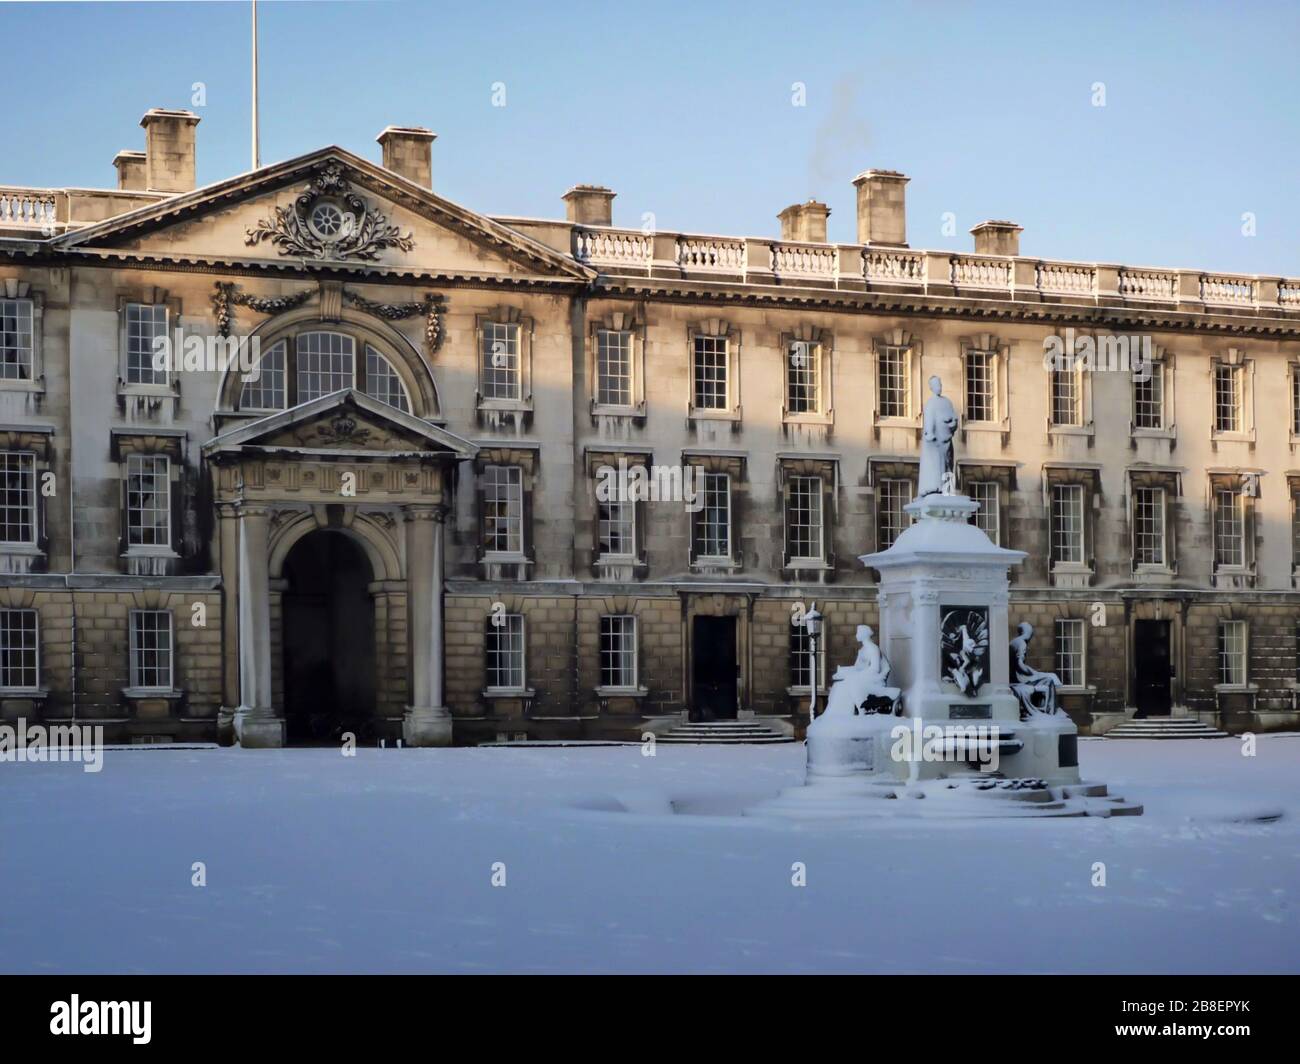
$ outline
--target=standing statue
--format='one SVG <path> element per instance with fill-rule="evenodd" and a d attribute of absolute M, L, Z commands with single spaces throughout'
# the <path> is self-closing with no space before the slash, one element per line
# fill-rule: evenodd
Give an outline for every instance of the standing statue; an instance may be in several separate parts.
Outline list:
<path fill-rule="evenodd" d="M 855 632 L 861 648 L 852 666 L 840 666 L 835 673 L 823 716 L 850 716 L 862 713 L 892 713 L 902 693 L 899 688 L 887 686 L 892 669 L 888 660 L 873 640 L 874 631 L 869 625 L 859 625 Z"/>
<path fill-rule="evenodd" d="M 1026 621 L 1018 625 L 1018 636 L 1010 642 L 1010 660 L 1011 688 L 1021 702 L 1021 720 L 1028 719 L 1031 713 L 1054 714 L 1059 711 L 1056 701 L 1056 689 L 1062 685 L 1059 676 L 1053 673 L 1045 673 L 1034 669 L 1027 662 L 1028 645 L 1034 634 L 1033 626 Z"/>
<path fill-rule="evenodd" d="M 959 421 L 952 401 L 943 395 L 940 377 L 930 376 L 929 386 L 933 396 L 924 404 L 920 466 L 918 480 L 918 497 L 945 492 L 946 474 L 953 474 L 956 467 L 952 440 Z"/>

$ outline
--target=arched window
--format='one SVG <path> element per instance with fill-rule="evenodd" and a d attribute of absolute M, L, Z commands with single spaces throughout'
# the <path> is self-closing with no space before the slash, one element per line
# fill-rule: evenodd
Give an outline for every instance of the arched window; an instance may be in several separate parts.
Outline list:
<path fill-rule="evenodd" d="M 275 411 L 301 404 L 342 389 L 355 388 L 373 398 L 409 413 L 411 406 L 406 387 L 392 363 L 381 351 L 369 344 L 364 345 L 364 360 L 356 358 L 357 340 L 345 333 L 318 330 L 300 333 L 290 340 L 278 341 L 266 350 L 258 364 L 259 373 L 256 379 L 244 382 L 239 401 L 240 411 Z"/>

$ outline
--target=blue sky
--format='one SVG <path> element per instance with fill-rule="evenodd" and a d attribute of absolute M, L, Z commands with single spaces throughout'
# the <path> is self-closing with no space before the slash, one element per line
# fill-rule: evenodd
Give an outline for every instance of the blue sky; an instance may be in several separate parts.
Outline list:
<path fill-rule="evenodd" d="M 970 225 L 987 218 L 1009 218 L 1025 226 L 1021 250 L 1045 257 L 1300 275 L 1300 6 L 1292 4 L 1094 3 L 676 3 L 379 2 L 261 3 L 263 162 L 277 161 L 331 142 L 378 160 L 375 135 L 387 124 L 421 124 L 435 130 L 434 185 L 443 195 L 487 213 L 561 217 L 563 191 L 578 181 L 606 184 L 616 190 L 615 223 L 638 226 L 649 211 L 660 229 L 751 235 L 776 234 L 779 209 L 813 195 L 831 204 L 830 239 L 854 240 L 852 177 L 870 166 L 907 172 L 909 242 L 916 247 L 968 249 Z M 4 40 L 1 184 L 111 187 L 115 152 L 144 146 L 138 119 L 151 106 L 190 107 L 193 82 L 207 86 L 197 135 L 201 184 L 249 168 L 249 5 L 244 3 L 0 5 L 0 40 Z M 1257 236 L 1242 236 L 1242 213 L 1255 213 Z M 793 83 L 806 85 L 806 107 L 792 106 Z M 493 83 L 504 83 L 506 107 L 493 107 Z M 956 215 L 956 235 L 941 232 L 945 211 Z M 1096 82 L 1105 85 L 1105 107 L 1092 106 Z"/>

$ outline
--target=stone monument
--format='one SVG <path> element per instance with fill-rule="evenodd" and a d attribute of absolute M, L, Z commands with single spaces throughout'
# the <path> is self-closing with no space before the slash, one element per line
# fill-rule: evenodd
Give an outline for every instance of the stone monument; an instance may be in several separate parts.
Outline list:
<path fill-rule="evenodd" d="M 918 497 L 904 508 L 914 520 L 887 550 L 859 558 L 879 574 L 880 647 L 875 646 L 869 626 L 859 627 L 860 650 L 855 664 L 837 669 L 825 712 L 808 727 L 806 783 L 754 808 L 753 813 L 784 816 L 883 815 L 887 806 L 870 798 L 928 798 L 927 803 L 890 803 L 897 811 L 916 810 L 916 815 L 1109 815 L 1141 812 L 1141 807 L 1107 797 L 1105 785 L 1080 781 L 1076 725 L 1056 704 L 1059 677 L 1031 669 L 1025 658 L 1033 627 L 1023 624 L 1015 641 L 1008 641 L 1009 571 L 1025 559 L 1025 552 L 998 547 L 970 520 L 979 504 L 956 492 L 953 438 L 959 420 L 937 377 L 932 377 L 923 419 Z"/>

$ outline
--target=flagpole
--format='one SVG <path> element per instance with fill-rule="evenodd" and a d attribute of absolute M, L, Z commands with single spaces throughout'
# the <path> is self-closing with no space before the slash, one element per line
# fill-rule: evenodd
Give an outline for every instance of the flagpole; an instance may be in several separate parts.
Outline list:
<path fill-rule="evenodd" d="M 259 125 L 258 112 L 258 44 L 257 21 L 257 0 L 252 0 L 252 114 L 251 137 L 252 170 L 260 169 Z"/>

